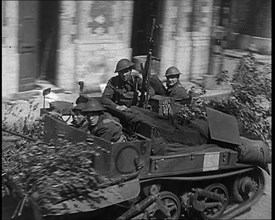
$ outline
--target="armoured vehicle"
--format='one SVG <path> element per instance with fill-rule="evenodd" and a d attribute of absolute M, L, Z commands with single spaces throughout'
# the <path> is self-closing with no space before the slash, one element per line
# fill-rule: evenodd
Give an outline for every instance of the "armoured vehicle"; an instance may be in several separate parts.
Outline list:
<path fill-rule="evenodd" d="M 24 216 L 23 208 L 27 200 L 31 208 L 28 212 L 36 219 L 116 219 L 120 220 L 137 219 L 231 219 L 251 207 L 262 195 L 265 183 L 263 172 L 268 172 L 267 165 L 271 157 L 271 153 L 269 149 L 263 142 L 240 137 L 237 121 L 234 117 L 210 108 L 207 109 L 207 121 L 195 120 L 187 125 L 179 125 L 173 115 L 182 107 L 170 98 L 158 95 L 148 99 L 148 89 L 153 77 L 151 73 L 151 61 L 158 58 L 153 58 L 154 30 L 158 28 L 154 17 L 149 39 L 148 52 L 145 64 L 140 66 L 142 74 L 142 89 L 139 101 L 137 91 L 135 91 L 131 111 L 125 112 L 106 106 L 108 112 L 119 119 L 123 127 L 127 142 L 113 143 L 98 137 L 90 135 L 67 124 L 70 114 L 72 103 L 64 102 L 54 102 L 49 109 L 41 108 L 41 114 L 45 114 L 44 123 L 44 143 L 64 138 L 74 142 L 81 142 L 86 141 L 93 153 L 91 159 L 94 170 L 101 175 L 112 179 L 111 183 L 96 187 L 91 193 L 97 196 L 97 199 L 87 201 L 76 198 L 70 198 L 53 205 L 53 208 L 66 207 L 68 208 L 55 214 L 42 213 L 34 197 L 22 195 L 20 188 L 11 181 L 7 183 L 22 197 L 13 217 Z M 57 112 L 63 116 L 61 120 L 47 114 L 52 111 Z M 159 89 L 162 94 L 162 83 L 155 83 Z M 83 92 L 83 82 L 79 82 L 81 92 Z M 7 152 L 2 152 L 2 158 L 7 158 Z M 44 90 L 44 97 L 51 90 Z M 122 67 L 117 66 L 116 72 Z M 26 219 L 32 219 L 29 215 Z"/>
<path fill-rule="evenodd" d="M 62 102 L 57 102 L 49 108 L 41 108 L 41 114 L 45 114 L 44 128 L 45 142 L 63 137 L 73 142 L 87 141 L 93 151 L 92 163 L 95 170 L 102 175 L 114 179 L 111 185 L 95 190 L 102 199 L 93 202 L 81 201 L 73 198 L 55 205 L 60 206 L 66 204 L 70 210 L 53 215 L 41 214 L 34 198 L 28 196 L 28 200 L 35 219 L 83 219 L 88 218 L 117 219 L 211 219 L 230 219 L 247 209 L 257 202 L 263 192 L 265 182 L 263 172 L 268 172 L 266 166 L 270 159 L 270 153 L 261 142 L 240 137 L 236 120 L 233 116 L 228 115 L 210 108 L 207 111 L 208 121 L 205 127 L 201 127 L 194 123 L 191 127 L 181 127 L 167 114 L 171 109 L 175 111 L 181 107 L 173 103 L 168 97 L 156 96 L 151 99 L 150 103 L 152 108 L 149 110 L 133 106 L 129 112 L 123 112 L 107 106 L 108 112 L 119 119 L 129 140 L 121 143 L 112 143 L 101 138 L 90 135 L 78 129 L 68 125 L 65 120 L 61 120 L 45 113 L 57 110 L 63 115 L 63 119 L 70 116 L 70 111 L 64 110 L 64 106 L 68 107 L 72 103 Z M 20 194 L 20 189 L 11 182 L 10 186 Z M 23 197 L 21 201 L 21 206 L 26 202 Z M 257 152 L 251 157 L 246 155 L 252 155 L 251 151 Z M 197 138 L 204 141 L 192 141 Z M 186 143 L 187 138 L 192 144 Z"/>

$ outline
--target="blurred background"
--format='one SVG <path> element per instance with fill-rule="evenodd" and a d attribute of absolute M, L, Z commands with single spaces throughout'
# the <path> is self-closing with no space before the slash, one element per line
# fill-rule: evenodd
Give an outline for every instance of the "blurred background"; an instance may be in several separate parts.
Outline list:
<path fill-rule="evenodd" d="M 111 76 L 115 75 L 115 66 L 118 60 L 125 58 L 130 59 L 136 63 L 144 62 L 148 49 L 148 41 L 153 17 L 155 18 L 159 27 L 154 36 L 155 41 L 153 55 L 161 60 L 153 62 L 152 72 L 162 78 L 167 68 L 174 65 L 183 73 L 180 80 L 184 83 L 191 82 L 202 84 L 213 77 L 223 69 L 233 71 L 238 60 L 246 51 L 250 51 L 260 56 L 271 56 L 271 0 L 140 0 L 118 1 L 4 1 L 2 7 L 2 97 L 8 97 L 15 93 L 35 89 L 38 82 L 46 81 L 60 88 L 74 92 L 79 90 L 78 81 L 85 81 L 85 91 L 92 92 L 98 92 Z"/>

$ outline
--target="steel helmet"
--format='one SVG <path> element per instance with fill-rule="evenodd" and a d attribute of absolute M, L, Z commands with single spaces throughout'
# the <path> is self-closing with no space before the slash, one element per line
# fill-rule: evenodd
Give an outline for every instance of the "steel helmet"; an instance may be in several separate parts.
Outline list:
<path fill-rule="evenodd" d="M 134 63 L 127 59 L 121 59 L 121 60 L 117 62 L 119 63 L 117 63 L 115 72 L 119 72 L 120 71 L 134 66 Z"/>
<path fill-rule="evenodd" d="M 83 103 L 87 103 L 89 101 L 89 97 L 83 94 L 81 94 L 76 100 L 76 104 Z"/>
<path fill-rule="evenodd" d="M 168 77 L 166 76 L 176 75 L 180 75 L 181 74 L 179 70 L 177 70 L 179 69 L 173 66 L 171 67 L 169 67 L 166 71 L 165 76 Z"/>
<path fill-rule="evenodd" d="M 74 108 L 73 106 L 72 111 L 81 110 L 86 106 L 86 103 L 81 103 L 77 104 Z"/>
<path fill-rule="evenodd" d="M 82 110 L 82 112 L 89 112 L 102 111 L 106 110 L 103 106 L 98 100 L 94 99 L 90 99 L 85 105 Z"/>

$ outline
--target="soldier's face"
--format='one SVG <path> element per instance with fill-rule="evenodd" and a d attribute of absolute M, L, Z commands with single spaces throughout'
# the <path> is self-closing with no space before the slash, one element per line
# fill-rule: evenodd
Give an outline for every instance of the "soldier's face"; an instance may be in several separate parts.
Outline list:
<path fill-rule="evenodd" d="M 128 69 L 126 69 L 119 72 L 118 73 L 120 77 L 123 81 L 127 81 L 129 79 L 132 69 L 130 68 Z"/>
<path fill-rule="evenodd" d="M 82 115 L 80 110 L 75 110 L 74 112 L 73 119 L 77 125 L 78 124 L 79 124 L 84 120 L 85 116 Z"/>
<path fill-rule="evenodd" d="M 167 77 L 167 82 L 166 80 L 167 87 L 171 87 L 175 85 L 177 83 L 179 78 L 178 75 L 172 75 Z"/>
<path fill-rule="evenodd" d="M 80 124 L 84 119 L 86 117 L 79 113 L 77 114 L 76 114 L 73 116 L 74 120 L 77 124 Z"/>
<path fill-rule="evenodd" d="M 87 115 L 87 119 L 89 123 L 91 126 L 95 126 L 98 122 L 99 118 L 99 113 L 95 112 L 91 112 L 93 113 L 90 113 Z"/>

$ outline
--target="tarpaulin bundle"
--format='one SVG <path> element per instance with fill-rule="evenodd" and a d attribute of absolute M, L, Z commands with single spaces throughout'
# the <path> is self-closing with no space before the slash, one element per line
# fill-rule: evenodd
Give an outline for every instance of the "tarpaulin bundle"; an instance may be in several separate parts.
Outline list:
<path fill-rule="evenodd" d="M 256 164 L 260 166 L 265 167 L 267 163 L 271 163 L 271 151 L 267 145 L 261 140 L 252 140 L 245 137 L 241 137 L 241 145 L 238 146 L 237 149 L 239 152 L 239 162 L 246 163 L 251 163 Z"/>
<path fill-rule="evenodd" d="M 209 140 L 208 135 L 208 125 L 207 121 L 203 120 L 195 119 L 197 120 L 192 121 L 187 125 L 182 125 L 178 124 L 176 118 L 166 118 L 160 117 L 157 113 L 149 111 L 138 109 L 140 108 L 131 107 L 132 112 L 127 112 L 127 121 L 135 127 L 138 127 L 141 122 L 150 126 L 156 130 L 159 135 L 164 138 L 167 143 L 180 143 L 186 145 L 193 146 L 208 143 Z"/>

